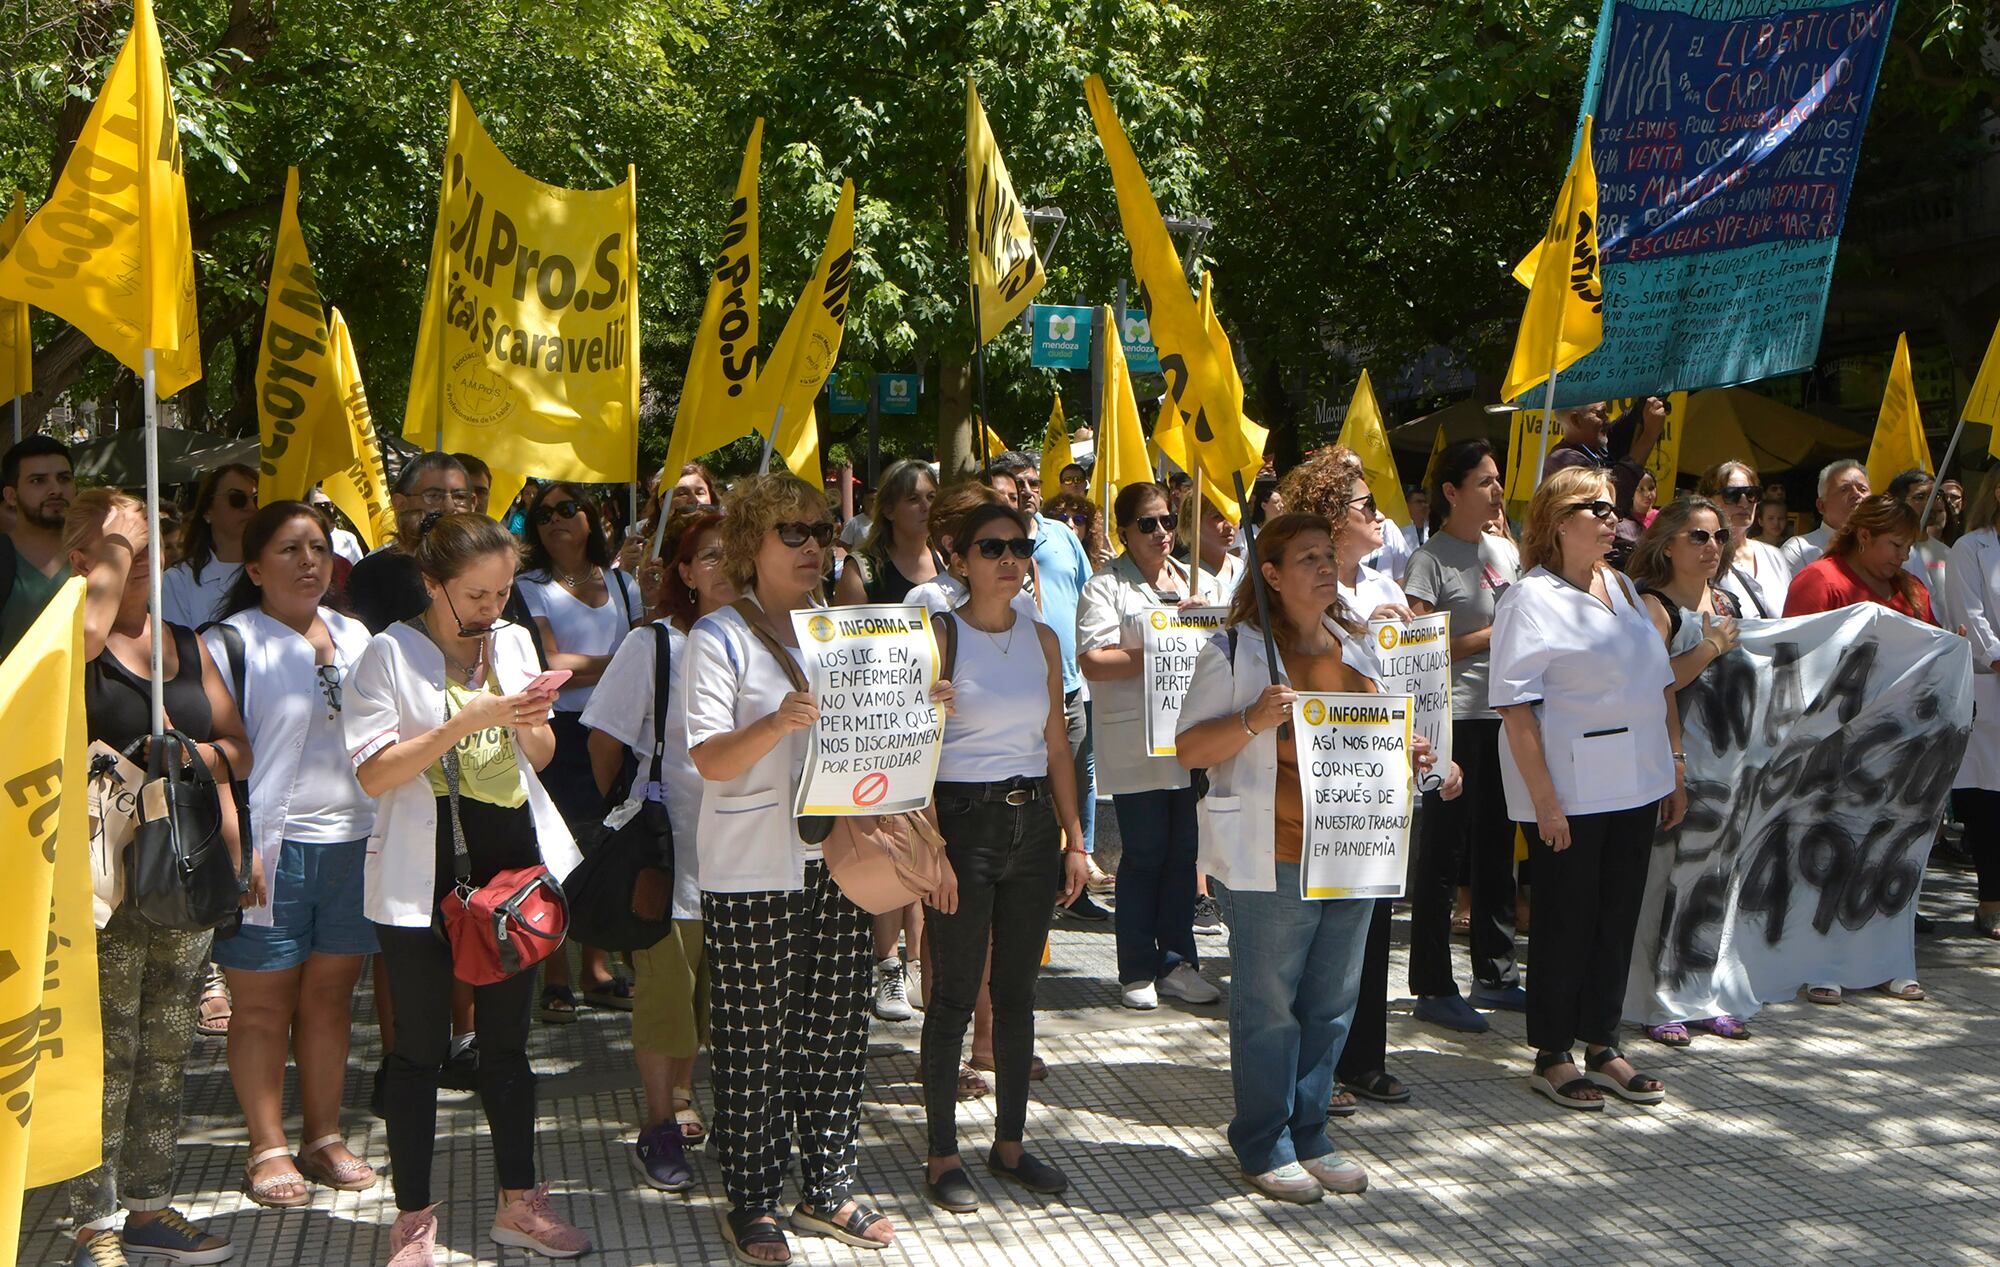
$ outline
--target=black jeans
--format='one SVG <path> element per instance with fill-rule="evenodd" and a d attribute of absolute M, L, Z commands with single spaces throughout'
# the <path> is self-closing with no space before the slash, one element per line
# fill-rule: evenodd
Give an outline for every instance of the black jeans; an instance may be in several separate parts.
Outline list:
<path fill-rule="evenodd" d="M 1061 871 L 1061 837 L 1045 781 L 1034 780 L 1035 798 L 1017 806 L 1005 803 L 1006 784 L 937 784 L 937 815 L 958 884 L 958 908 L 953 914 L 927 912 L 930 962 L 927 966 L 929 997 L 922 1030 L 921 1055 L 930 1157 L 952 1156 L 958 1152 L 956 1129 L 957 1082 L 965 1032 L 974 1008 L 991 946 L 990 988 L 993 1015 L 996 1083 L 996 1142 L 1019 1142 L 1023 1135 L 1034 1040 L 1035 990 Z"/>
<path fill-rule="evenodd" d="M 1539 1052 L 1560 1052 L 1580 1041 L 1593 1045 L 1613 1045 L 1623 1009 L 1636 926 L 1643 899 L 1658 814 L 1657 801 L 1630 809 L 1569 817 L 1571 846 L 1559 852 L 1542 843 L 1535 823 L 1524 823 L 1536 877 L 1531 889 L 1531 957 L 1534 967 L 1527 984 L 1527 1039 Z"/>
<path fill-rule="evenodd" d="M 1963 840 L 1975 863 L 1978 885 L 1978 901 L 1983 902 L 2000 901 L 2000 791 L 1968 787 L 1952 789 L 1951 805 L 1964 826 Z"/>
<path fill-rule="evenodd" d="M 1337 1077 L 1344 1082 L 1355 1082 L 1386 1068 L 1388 974 L 1393 906 L 1392 899 L 1373 899 L 1356 1005 L 1336 1069 Z"/>
<path fill-rule="evenodd" d="M 1515 956 L 1516 894 L 1514 871 L 1514 825 L 1507 815 L 1499 762 L 1501 723 L 1495 718 L 1453 722 L 1453 756 L 1463 771 L 1464 790 L 1458 798 L 1446 802 L 1433 792 L 1424 795 L 1420 836 L 1410 876 L 1411 911 L 1409 989 L 1418 998 L 1458 995 L 1451 962 L 1450 923 L 1462 859 L 1469 869 L 1471 892 L 1471 961 L 1474 979 L 1480 987 L 1502 989 L 1519 983 Z"/>

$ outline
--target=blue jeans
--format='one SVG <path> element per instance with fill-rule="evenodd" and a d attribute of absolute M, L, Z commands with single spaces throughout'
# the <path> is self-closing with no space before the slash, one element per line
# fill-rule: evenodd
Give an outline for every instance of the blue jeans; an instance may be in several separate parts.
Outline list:
<path fill-rule="evenodd" d="M 1335 1152 L 1325 1130 L 1336 1066 L 1357 1004 L 1368 931 L 1375 903 L 1363 900 L 1306 901 L 1300 898 L 1298 866 L 1278 863 L 1275 892 L 1235 892 L 1211 880 L 1231 933 L 1232 976 L 1229 994 L 1231 1059 L 1235 1112 L 1226 1135 L 1243 1171 L 1257 1175 L 1294 1161 L 1309 1161 Z"/>
<path fill-rule="evenodd" d="M 1155 981 L 1181 963 L 1197 964 L 1192 921 L 1196 899 L 1197 799 L 1192 788 L 1114 794 L 1113 799 L 1123 849 L 1115 880 L 1117 957 L 1120 984 Z"/>

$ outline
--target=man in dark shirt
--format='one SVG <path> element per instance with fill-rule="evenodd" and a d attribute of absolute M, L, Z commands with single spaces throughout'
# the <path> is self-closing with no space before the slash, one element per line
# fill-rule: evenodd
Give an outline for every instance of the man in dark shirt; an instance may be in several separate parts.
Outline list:
<path fill-rule="evenodd" d="M 9 532 L 0 536 L 0 659 L 14 647 L 70 575 L 67 555 L 62 548 L 63 522 L 75 489 L 68 449 L 50 437 L 36 435 L 25 438 L 0 456 L 0 500 L 15 514 Z"/>
<path fill-rule="evenodd" d="M 392 490 L 392 501 L 398 517 L 395 541 L 376 550 L 354 566 L 347 580 L 347 598 L 352 614 L 373 633 L 379 633 L 393 623 L 421 615 L 430 602 L 412 553 L 419 538 L 422 519 L 428 513 L 452 513 L 472 510 L 472 495 L 464 466 L 448 454 L 427 451 L 405 464 Z"/>
<path fill-rule="evenodd" d="M 1652 395 L 1607 426 L 1608 407 L 1601 401 L 1570 409 L 1561 415 L 1564 428 L 1562 441 L 1550 450 L 1543 465 L 1542 478 L 1567 467 L 1591 467 L 1606 470 L 1611 478 L 1619 524 L 1610 562 L 1620 568 L 1644 528 L 1632 515 L 1633 497 L 1651 452 L 1664 427 L 1668 407 L 1662 399 Z M 1671 488 L 1662 492 L 1671 497 Z"/>

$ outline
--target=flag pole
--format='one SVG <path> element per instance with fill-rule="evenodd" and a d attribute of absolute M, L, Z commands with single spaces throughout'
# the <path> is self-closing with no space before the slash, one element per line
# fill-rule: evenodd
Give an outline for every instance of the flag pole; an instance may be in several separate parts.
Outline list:
<path fill-rule="evenodd" d="M 151 733 L 157 737 L 165 732 L 162 610 L 163 606 L 163 564 L 160 534 L 160 482 L 155 361 L 155 350 L 149 346 L 143 350 L 144 423 L 143 429 L 149 572 L 150 674 Z"/>
<path fill-rule="evenodd" d="M 1191 577 L 1191 591 L 1194 596 L 1200 595 L 1201 561 L 1203 478 L 1201 464 L 1189 454 L 1191 464 L 1195 467 L 1192 486 L 1193 514 L 1192 545 L 1190 551 Z"/>
<path fill-rule="evenodd" d="M 1941 485 L 1948 471 L 1967 419 L 1962 415 L 1956 424 L 1945 454 L 1934 475 L 1930 493 L 1927 496 L 1920 518 L 1920 529 L 1927 537 L 1929 533 L 1928 525 L 1931 513 Z"/>
<path fill-rule="evenodd" d="M 772 458 L 776 433 L 782 423 L 784 407 L 781 403 L 776 410 L 772 427 L 765 437 L 758 471 L 760 475 L 768 474 Z"/>

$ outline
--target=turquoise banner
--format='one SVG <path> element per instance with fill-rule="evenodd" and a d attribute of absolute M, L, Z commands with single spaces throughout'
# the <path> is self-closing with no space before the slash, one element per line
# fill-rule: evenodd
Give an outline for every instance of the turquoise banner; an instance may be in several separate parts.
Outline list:
<path fill-rule="evenodd" d="M 1096 310 L 1091 307 L 1032 304 L 1030 308 L 1032 330 L 1031 365 L 1040 368 L 1089 370 L 1091 361 L 1091 341 Z"/>

